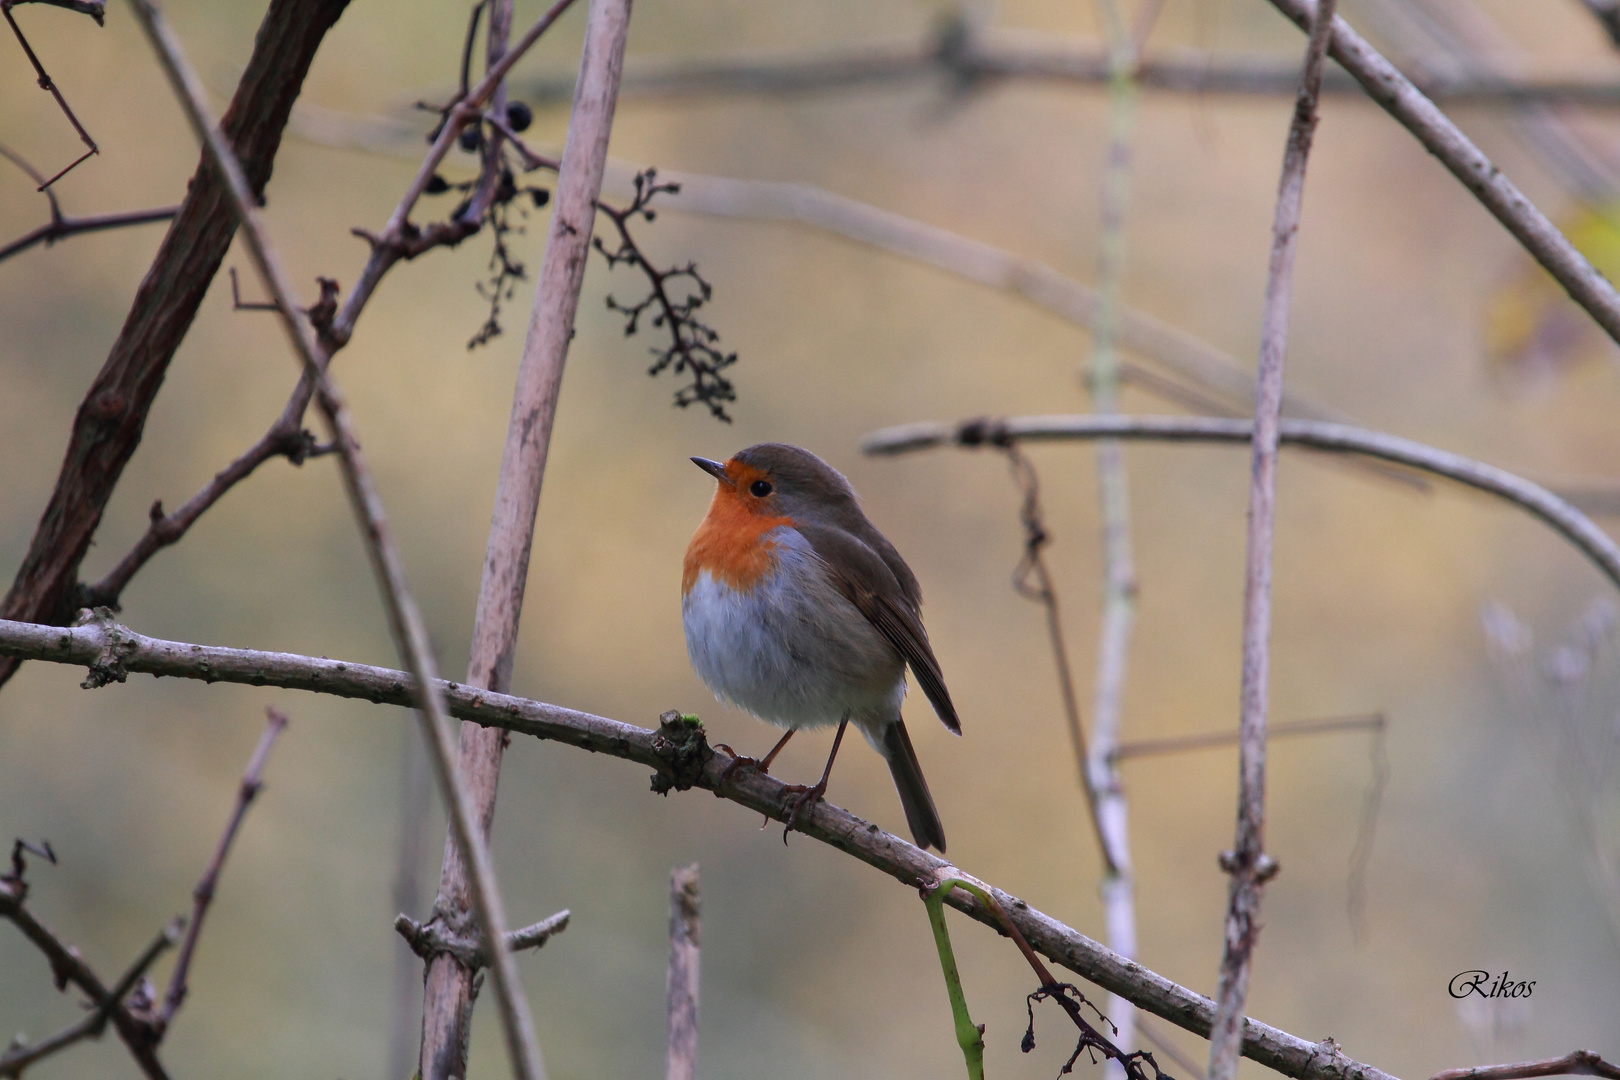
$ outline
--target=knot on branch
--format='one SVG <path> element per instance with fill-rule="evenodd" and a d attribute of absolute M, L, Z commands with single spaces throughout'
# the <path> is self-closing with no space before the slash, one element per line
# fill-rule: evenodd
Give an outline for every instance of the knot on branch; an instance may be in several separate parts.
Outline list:
<path fill-rule="evenodd" d="M 416 955 L 426 962 L 439 955 L 447 955 L 469 971 L 476 972 L 492 963 L 492 955 L 484 935 L 472 925 L 470 913 L 449 914 L 438 910 L 428 923 L 418 923 L 402 913 L 397 917 L 394 926 Z M 517 951 L 541 947 L 552 937 L 566 929 L 571 918 L 571 911 L 565 909 L 542 921 L 505 934 L 508 950 Z M 453 920 L 458 927 L 450 926 Z"/>
<path fill-rule="evenodd" d="M 1275 877 L 1280 870 L 1280 863 L 1273 857 L 1263 852 L 1255 853 L 1251 855 L 1228 850 L 1220 853 L 1218 862 L 1222 870 L 1231 875 L 1246 873 L 1252 874 L 1253 881 L 1257 884 L 1263 884 Z"/>
<path fill-rule="evenodd" d="M 138 637 L 116 622 L 112 608 L 102 606 L 81 610 L 74 626 L 98 625 L 101 636 L 101 651 L 88 668 L 87 676 L 80 686 L 86 689 L 96 689 L 113 682 L 124 683 L 129 675 L 124 662 L 138 650 Z"/>
<path fill-rule="evenodd" d="M 715 755 L 707 742 L 703 726 L 698 717 L 672 710 L 659 715 L 660 724 L 652 743 L 652 749 L 659 759 L 660 770 L 651 776 L 651 791 L 666 796 L 670 790 L 688 790 L 697 784 L 707 763 Z"/>
<path fill-rule="evenodd" d="M 962 422 L 957 429 L 956 442 L 965 447 L 975 447 L 990 445 L 1006 448 L 1011 446 L 1012 440 L 1003 420 L 986 417 L 982 417 Z"/>

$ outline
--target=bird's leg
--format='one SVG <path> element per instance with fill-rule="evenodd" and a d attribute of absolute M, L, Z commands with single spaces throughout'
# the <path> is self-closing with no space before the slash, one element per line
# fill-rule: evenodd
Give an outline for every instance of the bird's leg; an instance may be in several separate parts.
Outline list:
<path fill-rule="evenodd" d="M 822 799 L 827 789 L 831 770 L 850 718 L 846 712 L 840 723 L 823 774 L 817 783 L 809 787 L 798 785 L 790 785 L 789 790 L 798 792 L 784 830 L 784 844 L 788 833 L 793 828 L 803 811 Z"/>
<path fill-rule="evenodd" d="M 756 769 L 759 773 L 768 775 L 770 765 L 798 729 L 789 729 L 762 760 L 736 754 L 727 744 L 716 744 L 716 748 L 723 750 L 734 758 L 723 771 L 720 778 L 721 784 L 729 779 L 733 772 L 739 768 L 748 767 Z"/>

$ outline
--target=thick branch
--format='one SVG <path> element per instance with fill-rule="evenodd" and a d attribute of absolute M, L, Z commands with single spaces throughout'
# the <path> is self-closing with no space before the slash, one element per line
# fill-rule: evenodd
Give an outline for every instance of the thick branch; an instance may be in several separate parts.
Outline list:
<path fill-rule="evenodd" d="M 140 440 L 144 423 L 174 354 L 191 322 L 235 232 L 235 220 L 217 173 L 204 162 L 192 178 L 185 200 L 138 290 L 120 334 L 80 406 L 57 483 L 13 583 L 0 607 L 3 617 L 60 623 L 70 620 L 79 605 L 73 594 L 78 570 L 120 475 Z M 345 8 L 347 0 L 272 0 L 259 31 L 254 51 L 223 122 L 224 134 L 239 156 L 255 197 L 263 194 L 286 121 L 320 42 Z M 15 663 L 0 662 L 0 684 L 11 675 Z"/>
<path fill-rule="evenodd" d="M 148 638 L 105 620 L 66 629 L 0 620 L 0 654 L 92 667 L 91 683 L 118 681 L 132 673 L 298 689 L 412 708 L 418 702 L 412 679 L 406 672 L 322 658 L 224 648 Z M 437 684 L 455 717 L 620 758 L 654 769 L 654 790 L 701 788 L 783 823 L 795 814 L 797 793 L 772 776 L 742 769 L 722 779 L 732 759 L 714 751 L 675 713 L 656 731 L 569 709 L 447 682 Z M 1213 1002 L 1116 953 L 998 889 L 993 894 L 1032 947 L 1056 963 L 1187 1030 L 1207 1036 L 1213 1016 Z M 936 879 L 950 864 L 829 803 L 819 802 L 798 814 L 793 829 L 866 862 L 911 888 Z M 1253 1020 L 1244 1021 L 1244 1055 L 1298 1080 L 1391 1080 L 1387 1073 L 1347 1058 L 1324 1043 L 1314 1044 Z M 995 915 L 956 890 L 947 903 L 994 929 Z"/>
<path fill-rule="evenodd" d="M 1279 426 L 1280 443 L 1339 453 L 1357 454 L 1395 463 L 1458 482 L 1510 502 L 1552 527 L 1591 560 L 1612 583 L 1620 588 L 1620 546 L 1576 508 L 1541 486 L 1505 470 L 1475 460 L 1398 437 L 1337 424 L 1284 419 Z M 946 445 L 980 447 L 1005 441 L 1121 438 L 1153 441 L 1243 443 L 1250 441 L 1253 427 L 1249 421 L 1223 418 L 1134 416 L 1104 417 L 1080 415 L 971 420 L 959 424 L 921 423 L 883 429 L 864 438 L 862 446 L 868 454 L 893 454 Z"/>
<path fill-rule="evenodd" d="M 594 0 L 590 6 L 580 68 L 580 91 L 571 115 L 541 269 L 514 393 L 481 579 L 467 678 L 472 685 L 503 692 L 510 686 L 538 505 L 564 366 L 574 325 L 615 108 L 631 7 L 629 0 Z M 475 971 L 447 953 L 429 960 L 424 992 L 420 1074 L 426 1080 L 465 1075 Z M 481 836 L 487 837 L 493 820 L 505 735 L 464 724 L 460 736 L 459 767 Z M 464 921 L 473 895 L 463 838 L 448 837 L 434 914 L 454 927 Z M 506 58 L 491 53 L 491 72 L 501 70 Z M 508 957 L 496 955 L 497 972 Z"/>

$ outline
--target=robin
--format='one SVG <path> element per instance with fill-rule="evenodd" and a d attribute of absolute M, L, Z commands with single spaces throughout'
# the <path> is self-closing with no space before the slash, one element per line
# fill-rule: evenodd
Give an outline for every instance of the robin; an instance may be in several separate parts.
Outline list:
<path fill-rule="evenodd" d="M 730 768 L 746 765 L 765 771 L 798 729 L 838 725 L 822 779 L 802 792 L 792 818 L 823 796 L 846 726 L 852 722 L 889 765 L 911 833 L 919 846 L 946 850 L 942 826 L 901 716 L 908 664 L 945 727 L 959 736 L 960 724 L 922 623 L 918 581 L 894 547 L 863 514 L 849 481 L 819 457 L 796 446 L 766 443 L 746 448 L 724 463 L 697 457 L 690 459 L 718 481 L 713 499 L 685 554 L 683 578 L 683 621 L 691 664 L 715 696 L 787 731 L 764 759 L 739 758 Z"/>

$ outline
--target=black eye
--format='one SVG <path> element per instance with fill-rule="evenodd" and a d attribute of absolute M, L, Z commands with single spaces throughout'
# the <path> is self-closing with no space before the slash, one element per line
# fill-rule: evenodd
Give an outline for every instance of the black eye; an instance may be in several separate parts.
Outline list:
<path fill-rule="evenodd" d="M 751 484 L 749 489 L 752 495 L 756 497 L 763 498 L 771 494 L 773 487 L 768 481 L 762 480 L 756 480 Z"/>

